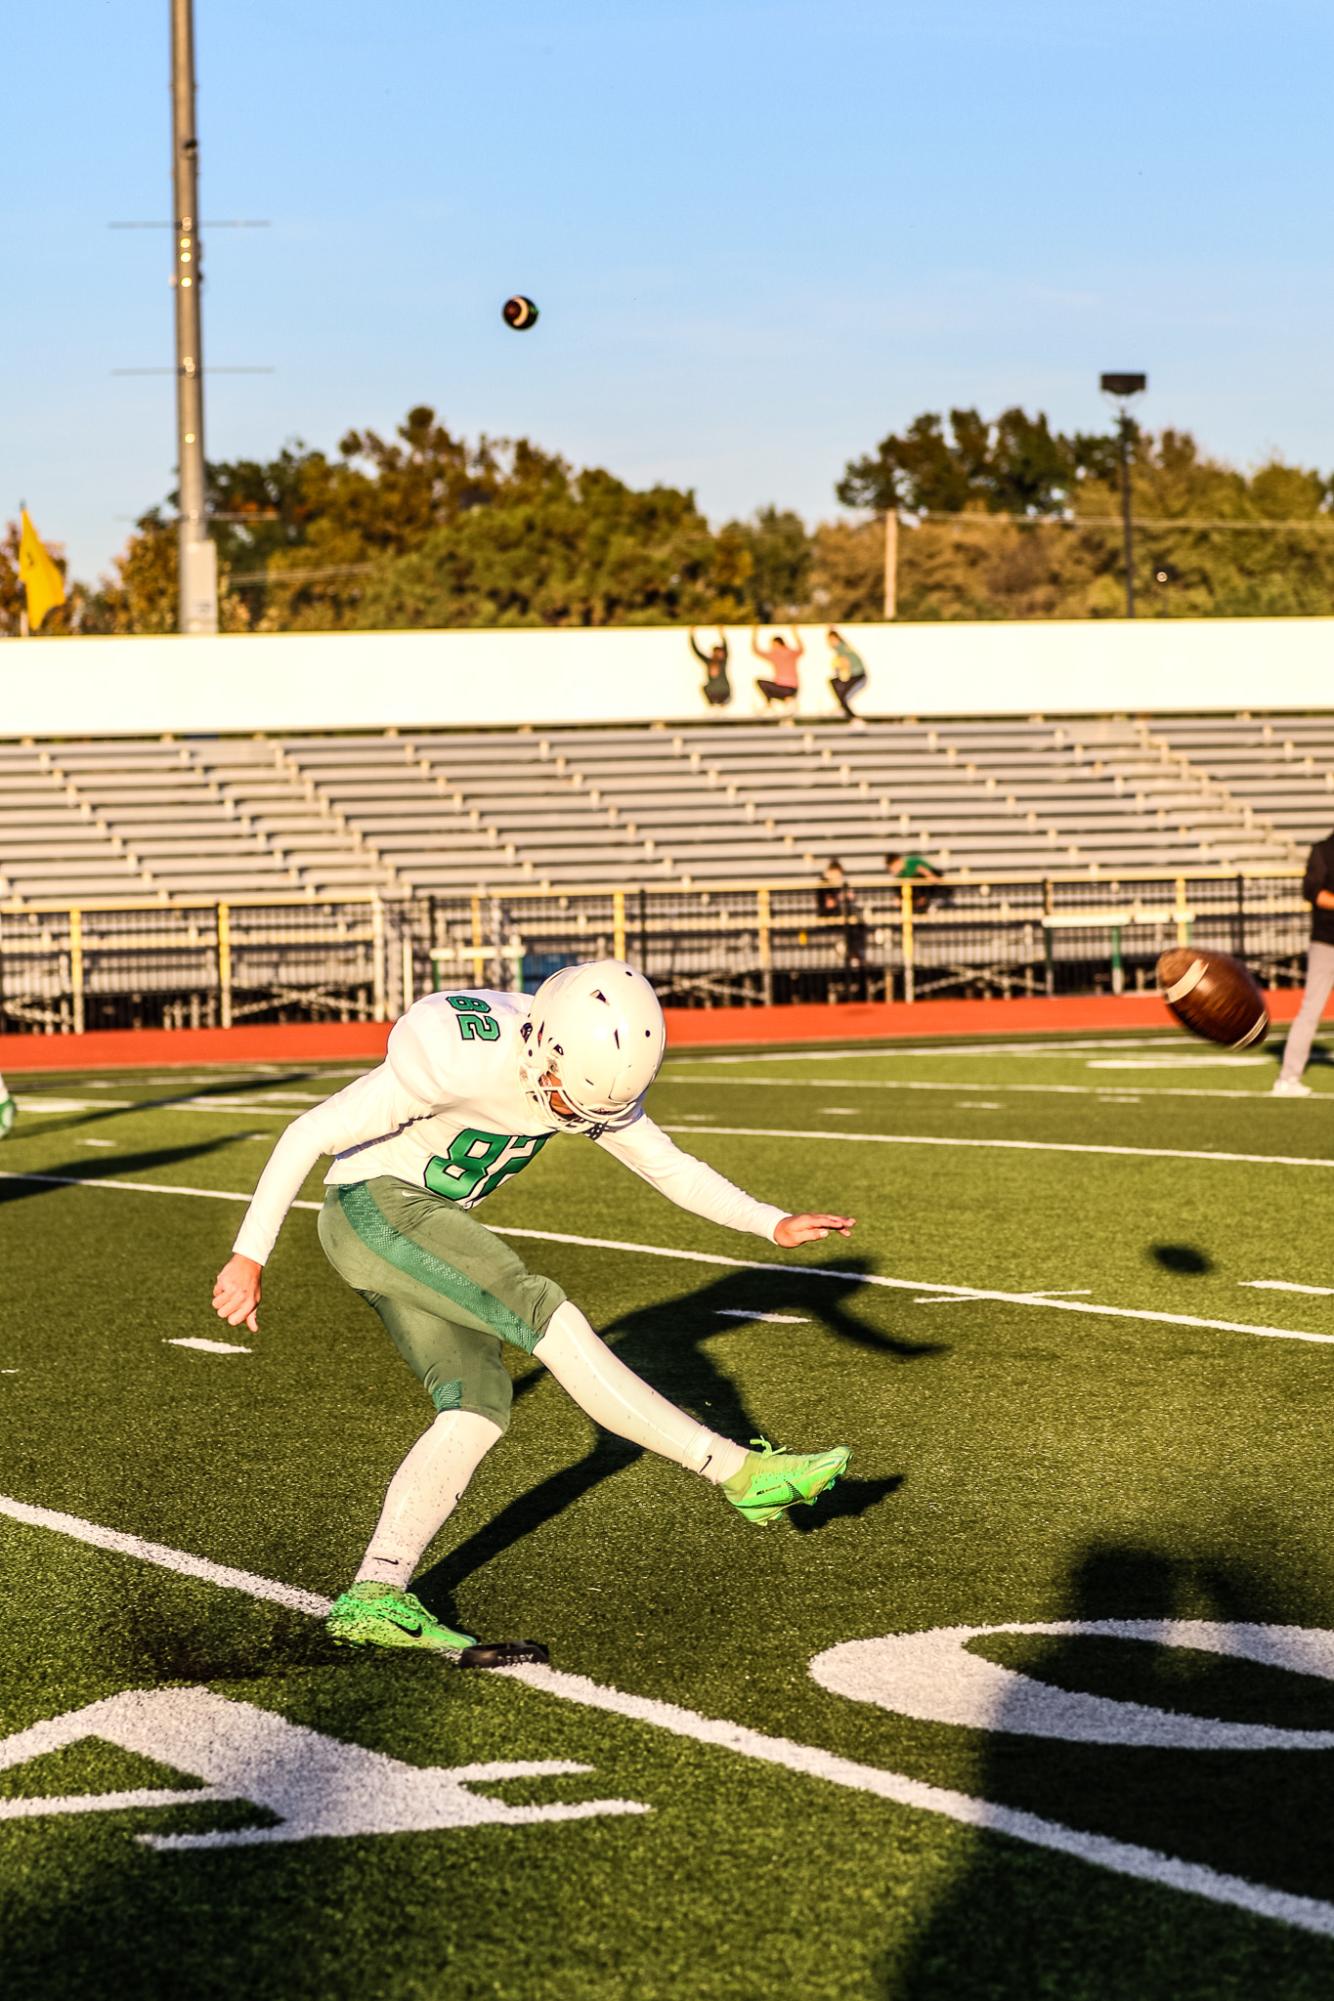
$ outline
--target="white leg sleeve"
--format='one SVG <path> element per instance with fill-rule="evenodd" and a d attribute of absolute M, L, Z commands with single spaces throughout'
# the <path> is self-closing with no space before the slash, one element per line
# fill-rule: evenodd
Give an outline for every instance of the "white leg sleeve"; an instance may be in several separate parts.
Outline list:
<path fill-rule="evenodd" d="M 602 1342 L 578 1307 L 568 1300 L 554 1314 L 532 1353 L 547 1366 L 569 1395 L 597 1424 L 718 1484 L 740 1470 L 746 1451 L 710 1431 L 650 1388 Z"/>
<path fill-rule="evenodd" d="M 1334 986 L 1334 947 L 1313 940 L 1308 952 L 1306 985 L 1301 1007 L 1289 1031 L 1281 1067 L 1282 1076 L 1293 1081 L 1299 1080 L 1308 1062 L 1311 1048 L 1325 1005 Z"/>
<path fill-rule="evenodd" d="M 479 1463 L 503 1432 L 489 1419 L 470 1411 L 442 1412 L 409 1451 L 392 1478 L 375 1531 L 355 1581 L 375 1580 L 407 1587 L 424 1550 L 452 1512 Z"/>

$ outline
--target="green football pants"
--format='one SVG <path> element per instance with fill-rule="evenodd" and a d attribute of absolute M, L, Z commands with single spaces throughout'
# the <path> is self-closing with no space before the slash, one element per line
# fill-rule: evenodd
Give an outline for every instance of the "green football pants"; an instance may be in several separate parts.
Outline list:
<path fill-rule="evenodd" d="M 467 1410 L 490 1419 L 503 1430 L 508 1426 L 512 1386 L 500 1352 L 505 1341 L 531 1353 L 566 1295 L 553 1281 L 533 1274 L 504 1242 L 449 1200 L 388 1176 L 329 1188 L 319 1219 L 319 1239 L 333 1267 L 377 1312 L 402 1357 L 428 1390 L 437 1411 Z"/>

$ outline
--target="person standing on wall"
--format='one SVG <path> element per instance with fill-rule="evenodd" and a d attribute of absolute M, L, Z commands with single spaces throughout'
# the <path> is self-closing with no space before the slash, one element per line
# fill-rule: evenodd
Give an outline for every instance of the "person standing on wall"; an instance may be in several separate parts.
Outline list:
<path fill-rule="evenodd" d="M 710 706 L 724 706 L 730 703 L 732 694 L 728 673 L 729 649 L 725 636 L 720 630 L 716 644 L 706 654 L 695 638 L 695 628 L 690 628 L 689 643 L 692 651 L 704 667 L 706 676 L 702 690 L 704 698 Z"/>
<path fill-rule="evenodd" d="M 1301 1098 L 1313 1094 L 1301 1078 L 1308 1061 L 1315 1032 L 1334 984 L 1334 833 L 1310 847 L 1302 888 L 1303 899 L 1313 907 L 1305 989 L 1300 1009 L 1288 1034 L 1279 1075 L 1272 1088 L 1272 1095 Z"/>
<path fill-rule="evenodd" d="M 832 628 L 827 631 L 827 642 L 830 648 L 832 672 L 829 685 L 844 714 L 850 722 L 861 722 L 849 705 L 852 697 L 866 685 L 867 675 L 864 663 L 858 653 Z"/>
<path fill-rule="evenodd" d="M 784 706 L 795 703 L 798 691 L 798 664 L 805 650 L 799 634 L 794 627 L 791 645 L 778 633 L 767 648 L 759 645 L 759 626 L 753 629 L 751 647 L 755 656 L 767 662 L 770 670 L 769 676 L 757 678 L 756 686 L 764 697 L 767 709 L 776 702 Z"/>

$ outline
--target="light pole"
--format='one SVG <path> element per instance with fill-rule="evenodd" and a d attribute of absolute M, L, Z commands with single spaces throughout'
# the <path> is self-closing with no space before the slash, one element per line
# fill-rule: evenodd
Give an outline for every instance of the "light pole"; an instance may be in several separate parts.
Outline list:
<path fill-rule="evenodd" d="M 192 0 L 170 0 L 173 155 L 173 220 L 179 496 L 179 631 L 184 634 L 216 634 L 218 623 L 216 548 L 209 536 L 206 519 L 201 310 L 202 258 L 198 213 L 198 142 L 195 129 L 195 90 Z"/>
<path fill-rule="evenodd" d="M 1122 507 L 1126 608 L 1126 618 L 1135 618 L 1133 535 L 1129 457 L 1133 427 L 1128 405 L 1129 399 L 1147 390 L 1147 375 L 1140 373 L 1103 373 L 1099 379 L 1102 392 L 1116 399 L 1118 406 L 1118 434 Z"/>

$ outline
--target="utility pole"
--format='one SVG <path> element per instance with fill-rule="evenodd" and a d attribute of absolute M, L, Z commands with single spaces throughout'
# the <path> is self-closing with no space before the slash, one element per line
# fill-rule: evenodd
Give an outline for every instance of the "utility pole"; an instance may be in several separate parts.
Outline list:
<path fill-rule="evenodd" d="M 202 260 L 198 213 L 198 140 L 196 135 L 193 0 L 170 0 L 172 93 L 175 338 L 179 488 L 179 631 L 184 634 L 216 634 L 218 627 L 216 547 L 209 536 L 206 521 L 201 298 Z"/>
<path fill-rule="evenodd" d="M 896 507 L 890 507 L 885 516 L 883 612 L 886 621 L 895 619 L 897 614 L 897 582 L 899 522 Z"/>
<path fill-rule="evenodd" d="M 1135 430 L 1128 407 L 1128 399 L 1147 390 L 1147 375 L 1140 373 L 1104 373 L 1099 380 L 1102 392 L 1118 399 L 1118 436 L 1122 514 L 1126 617 L 1132 619 L 1136 616 L 1134 578 L 1133 523 L 1130 472 L 1130 449 Z"/>
<path fill-rule="evenodd" d="M 1124 408 L 1120 411 L 1118 428 L 1123 531 L 1124 568 L 1127 618 L 1133 619 L 1136 614 L 1135 607 L 1132 509 L 1131 505 L 1130 456 L 1131 419 Z"/>

